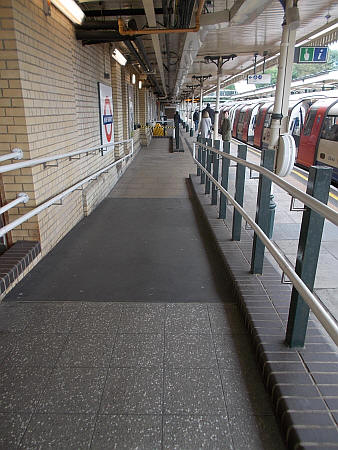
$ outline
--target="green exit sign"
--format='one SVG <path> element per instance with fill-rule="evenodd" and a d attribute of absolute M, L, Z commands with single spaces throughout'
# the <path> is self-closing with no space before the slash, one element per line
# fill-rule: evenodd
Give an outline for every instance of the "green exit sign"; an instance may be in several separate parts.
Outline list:
<path fill-rule="evenodd" d="M 302 47 L 294 49 L 296 50 L 296 55 L 298 52 L 298 58 L 295 58 L 295 62 L 304 63 L 325 63 L 327 60 L 328 51 L 328 47 Z"/>

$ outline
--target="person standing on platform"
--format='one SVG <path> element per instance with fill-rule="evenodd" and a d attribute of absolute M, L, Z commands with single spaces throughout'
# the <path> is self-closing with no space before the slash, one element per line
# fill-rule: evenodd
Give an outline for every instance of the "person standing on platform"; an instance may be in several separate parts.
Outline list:
<path fill-rule="evenodd" d="M 210 103 L 207 103 L 207 107 L 202 111 L 203 114 L 203 111 L 209 112 L 208 113 L 211 120 L 212 125 L 214 125 L 215 111 L 211 108 Z"/>
<path fill-rule="evenodd" d="M 231 140 L 231 124 L 228 111 L 227 110 L 224 114 L 224 116 L 221 127 L 220 132 L 222 136 L 222 140 L 230 142 Z"/>
<path fill-rule="evenodd" d="M 199 117 L 199 111 L 197 110 L 196 109 L 193 115 L 193 119 L 195 126 L 195 131 L 199 130 L 198 129 Z"/>
<path fill-rule="evenodd" d="M 209 138 L 210 136 L 212 124 L 208 112 L 204 110 L 202 113 L 202 118 L 199 127 L 199 131 L 201 138 Z"/>

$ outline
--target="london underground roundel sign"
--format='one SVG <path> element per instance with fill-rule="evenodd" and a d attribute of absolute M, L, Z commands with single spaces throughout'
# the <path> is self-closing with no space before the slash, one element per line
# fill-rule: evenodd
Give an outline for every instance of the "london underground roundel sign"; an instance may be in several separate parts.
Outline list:
<path fill-rule="evenodd" d="M 105 151 L 112 148 L 112 144 L 114 144 L 114 125 L 113 108 L 112 91 L 112 87 L 98 82 L 99 92 L 100 120 L 101 145 L 109 145 L 109 147 L 103 148 L 102 151 Z"/>
<path fill-rule="evenodd" d="M 111 142 L 113 125 L 112 126 L 113 121 L 112 112 L 111 100 L 107 96 L 104 101 L 104 106 L 103 121 L 106 138 L 109 143 Z"/>

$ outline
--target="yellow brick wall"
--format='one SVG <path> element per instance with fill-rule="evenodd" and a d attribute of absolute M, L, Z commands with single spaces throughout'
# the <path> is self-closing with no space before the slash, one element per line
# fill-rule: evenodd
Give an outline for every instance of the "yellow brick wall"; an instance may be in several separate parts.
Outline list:
<path fill-rule="evenodd" d="M 84 46 L 74 38 L 74 25 L 51 4 L 51 16 L 46 17 L 43 11 L 42 0 L 0 0 L 0 67 L 1 73 L 0 124 L 1 128 L 0 153 L 7 153 L 16 146 L 24 150 L 24 159 L 31 159 L 101 145 L 100 135 L 98 101 L 98 82 L 112 84 L 114 104 L 114 128 L 115 140 L 123 140 L 125 132 L 121 78 L 121 66 L 110 58 L 109 45 Z M 26 191 L 32 199 L 25 205 L 11 210 L 9 220 L 11 221 L 89 175 L 113 162 L 116 156 L 124 156 L 126 150 L 123 145 L 101 156 L 100 152 L 72 160 L 66 159 L 59 161 L 58 166 L 45 168 L 41 165 L 11 172 L 3 176 L 6 201 L 13 199 L 19 191 Z M 53 247 L 84 215 L 89 213 L 107 194 L 125 169 L 125 162 L 119 171 L 115 168 L 80 191 L 75 191 L 59 206 L 53 206 L 11 232 L 14 239 L 41 239 L 43 254 Z M 139 133 L 135 133 L 135 152 L 139 147 Z M 111 73 L 111 80 L 104 79 L 104 71 Z"/>

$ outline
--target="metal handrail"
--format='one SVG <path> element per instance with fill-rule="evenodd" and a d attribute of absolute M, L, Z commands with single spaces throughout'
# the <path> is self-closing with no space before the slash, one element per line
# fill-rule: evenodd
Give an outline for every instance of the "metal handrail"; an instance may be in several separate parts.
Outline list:
<path fill-rule="evenodd" d="M 332 223 L 338 226 L 338 213 L 328 206 L 316 199 L 293 186 L 269 170 L 263 167 L 258 165 L 221 151 L 200 142 L 195 142 L 193 146 L 197 145 L 209 150 L 237 163 L 250 168 L 264 175 L 287 192 L 292 196 L 300 201 L 304 204 L 324 217 Z"/>
<path fill-rule="evenodd" d="M 321 302 L 317 299 L 306 285 L 297 274 L 291 265 L 276 246 L 256 223 L 223 187 L 204 167 L 196 158 L 194 150 L 193 157 L 196 163 L 211 181 L 230 202 L 252 228 L 256 234 L 269 251 L 276 261 L 279 266 L 292 282 L 295 287 L 305 302 L 306 302 L 337 346 L 338 344 L 338 325 L 335 319 Z M 236 160 L 240 163 L 244 161 L 236 157 Z M 223 155 L 223 152 L 216 152 Z"/>
<path fill-rule="evenodd" d="M 112 147 L 112 148 L 103 153 L 103 156 L 109 153 L 113 150 L 115 145 L 131 142 L 133 146 L 133 140 L 131 137 L 130 139 L 119 141 L 112 144 L 107 144 L 85 149 L 52 156 L 27 160 L 17 163 L 0 166 L 0 173 L 4 173 L 10 171 L 27 167 L 32 167 L 36 165 L 44 164 L 51 161 L 56 161 L 62 159 L 69 158 L 85 153 L 89 153 L 100 150 L 105 148 Z"/>
<path fill-rule="evenodd" d="M 108 171 L 116 165 L 121 163 L 126 159 L 132 157 L 133 153 L 133 140 L 132 142 L 132 151 L 127 155 L 115 161 L 111 164 L 101 169 L 72 186 L 64 191 L 30 211 L 26 214 L 15 220 L 9 224 L 1 228 L 0 229 L 0 237 L 4 236 L 7 233 L 31 218 L 32 217 L 38 214 L 42 211 L 55 204 L 74 191 L 80 188 L 82 185 L 95 179 L 101 174 Z"/>
<path fill-rule="evenodd" d="M 18 194 L 17 193 L 17 198 L 0 208 L 0 214 L 2 214 L 12 208 L 21 203 L 26 203 L 29 201 L 29 197 L 28 194 L 22 192 Z"/>
<path fill-rule="evenodd" d="M 13 159 L 22 159 L 23 157 L 23 152 L 22 150 L 18 148 L 14 148 L 11 153 L 3 155 L 0 156 L 0 162 L 1 162 Z"/>

